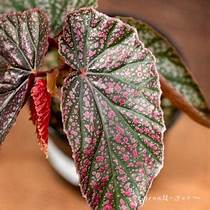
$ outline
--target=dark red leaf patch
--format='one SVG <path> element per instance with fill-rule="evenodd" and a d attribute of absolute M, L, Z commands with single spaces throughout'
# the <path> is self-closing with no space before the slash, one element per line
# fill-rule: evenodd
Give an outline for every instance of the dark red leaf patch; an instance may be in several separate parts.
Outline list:
<path fill-rule="evenodd" d="M 36 81 L 34 86 L 31 91 L 31 95 L 32 97 L 30 103 L 31 115 L 31 119 L 36 126 L 36 130 L 38 139 L 38 142 L 41 148 L 41 149 L 45 154 L 47 157 L 48 141 L 48 129 L 50 117 L 50 109 L 51 97 L 50 93 L 48 93 L 46 85 L 47 84 L 46 80 L 42 79 L 40 79 Z"/>

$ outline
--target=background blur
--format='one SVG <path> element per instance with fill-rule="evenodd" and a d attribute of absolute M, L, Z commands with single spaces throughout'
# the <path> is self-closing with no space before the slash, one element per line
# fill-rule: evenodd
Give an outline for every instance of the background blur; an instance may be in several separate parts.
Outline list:
<path fill-rule="evenodd" d="M 36 143 L 35 129 L 30 121 L 28 121 L 29 115 L 26 106 L 19 116 L 15 127 L 13 127 L 4 144 L 0 149 L 0 210 L 88 210 L 89 208 L 85 201 L 81 196 L 78 188 L 72 186 L 67 183 L 55 173 L 41 153 Z M 146 202 L 142 210 L 210 210 L 210 130 L 199 125 L 194 122 L 183 114 L 177 121 L 177 122 L 167 134 L 165 138 L 165 165 L 159 176 L 155 181 L 149 194 Z M 132 16 L 146 20 L 165 34 L 173 41 L 183 56 L 194 76 L 201 86 L 210 105 L 210 0 L 101 0 L 99 2 L 100 10 L 109 14 L 124 15 Z"/>

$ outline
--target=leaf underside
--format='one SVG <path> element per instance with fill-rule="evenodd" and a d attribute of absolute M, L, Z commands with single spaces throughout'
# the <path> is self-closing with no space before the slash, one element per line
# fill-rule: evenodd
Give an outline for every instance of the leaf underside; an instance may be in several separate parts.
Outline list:
<path fill-rule="evenodd" d="M 158 76 L 155 67 L 155 61 L 150 51 L 144 47 L 134 29 L 120 21 L 109 17 L 92 9 L 82 9 L 69 14 L 66 18 L 63 33 L 59 41 L 59 51 L 69 65 L 77 71 L 77 75 L 68 77 L 65 81 L 62 90 L 62 115 L 64 128 L 73 152 L 77 169 L 80 176 L 81 190 L 93 209 L 134 209 L 142 205 L 146 194 L 153 180 L 157 175 L 162 167 L 163 157 L 163 146 L 162 139 L 164 128 L 162 112 L 160 108 L 160 90 Z"/>
<path fill-rule="evenodd" d="M 206 126 L 210 127 L 210 111 L 206 102 L 198 86 L 189 73 L 184 63 L 176 50 L 172 44 L 164 37 L 153 28 L 146 23 L 136 20 L 132 18 L 121 17 L 120 19 L 127 23 L 136 28 L 140 39 L 144 42 L 145 46 L 151 50 L 155 56 L 157 61 L 157 70 L 159 71 L 161 80 L 161 87 L 165 96 L 170 99 L 173 104 L 190 115 L 193 119 Z"/>
<path fill-rule="evenodd" d="M 3 12 L 16 10 L 19 11 L 23 11 L 32 8 L 40 8 L 44 10 L 48 13 L 51 25 L 51 28 L 54 35 L 58 34 L 60 32 L 62 24 L 62 20 L 65 15 L 66 11 L 73 10 L 71 9 L 77 8 L 95 6 L 96 8 L 97 2 L 96 0 L 53 0 L 55 1 L 49 0 L 4 0 L 0 5 L 0 12 L 5 13 Z"/>
<path fill-rule="evenodd" d="M 32 69 L 34 72 L 38 71 L 37 67 L 39 67 L 48 47 L 48 36 L 49 30 L 47 18 L 44 13 L 37 9 L 31 10 L 21 13 L 10 13 L 0 17 L 0 57 L 1 55 L 0 64 L 1 62 L 0 69 L 0 142 L 2 143 L 9 130 L 13 124 L 20 110 L 24 104 L 27 98 L 27 94 L 30 90 L 29 84 L 29 76 Z"/>
<path fill-rule="evenodd" d="M 31 98 L 30 103 L 32 120 L 36 126 L 38 141 L 39 144 L 41 149 L 47 157 L 48 147 L 48 130 L 50 118 L 50 112 L 51 96 L 49 92 L 48 94 L 47 88 L 47 84 L 46 80 L 42 79 L 38 79 L 31 90 Z"/>

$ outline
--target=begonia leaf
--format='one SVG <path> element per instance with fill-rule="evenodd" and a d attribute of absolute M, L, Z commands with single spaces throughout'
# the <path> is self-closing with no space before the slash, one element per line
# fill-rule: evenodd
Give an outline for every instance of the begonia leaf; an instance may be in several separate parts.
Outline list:
<path fill-rule="evenodd" d="M 44 55 L 48 47 L 48 38 L 49 30 L 47 17 L 43 12 L 37 9 L 33 9 L 22 13 L 13 12 L 0 17 L 0 53 L 1 57 L 0 61 L 1 65 L 0 70 L 0 142 L 2 142 L 15 121 L 20 110 L 24 104 L 30 91 L 31 85 L 29 82 L 30 74 L 38 72 Z"/>
<path fill-rule="evenodd" d="M 62 101 L 61 105 L 64 128 L 73 152 L 76 165 L 80 178 L 81 190 L 93 209 L 135 209 L 142 205 L 149 188 L 152 182 L 162 168 L 163 160 L 163 145 L 162 140 L 164 128 L 163 115 L 160 106 L 160 97 L 161 93 L 158 75 L 156 69 L 153 54 L 138 40 L 138 35 L 134 29 L 121 21 L 107 16 L 92 9 L 82 9 L 67 15 L 62 35 L 59 40 L 59 50 L 68 65 L 78 72 L 73 76 L 69 75 L 64 82 L 62 89 Z"/>

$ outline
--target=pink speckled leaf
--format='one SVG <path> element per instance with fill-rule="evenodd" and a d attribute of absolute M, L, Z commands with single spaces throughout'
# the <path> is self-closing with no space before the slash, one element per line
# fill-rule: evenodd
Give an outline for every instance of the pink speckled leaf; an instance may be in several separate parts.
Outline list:
<path fill-rule="evenodd" d="M 73 151 L 76 166 L 80 176 L 81 190 L 93 209 L 135 209 L 142 205 L 147 192 L 153 180 L 157 175 L 162 167 L 163 161 L 163 145 L 162 140 L 164 129 L 162 112 L 160 106 L 160 87 L 154 59 L 151 53 L 139 40 L 136 31 L 131 27 L 118 20 L 109 17 L 92 9 L 82 9 L 69 14 L 66 18 L 63 33 L 59 42 L 60 53 L 69 65 L 76 70 L 77 74 L 66 79 L 62 90 L 62 115 L 65 131 Z"/>
<path fill-rule="evenodd" d="M 48 45 L 48 36 L 49 30 L 47 17 L 45 15 L 42 11 L 35 9 L 34 10 L 30 10 L 23 13 L 10 13 L 0 17 L 0 53 L 1 57 L 0 62 L 1 63 L 0 68 L 0 143 L 2 143 L 9 130 L 14 123 L 19 112 L 27 98 L 28 93 L 31 85 L 29 85 L 29 76 L 32 70 L 35 73 L 40 70 L 36 69 L 40 66 L 42 59 L 46 52 Z"/>

